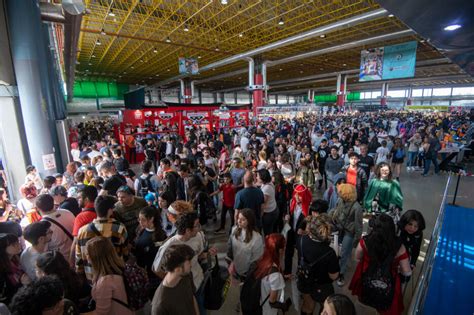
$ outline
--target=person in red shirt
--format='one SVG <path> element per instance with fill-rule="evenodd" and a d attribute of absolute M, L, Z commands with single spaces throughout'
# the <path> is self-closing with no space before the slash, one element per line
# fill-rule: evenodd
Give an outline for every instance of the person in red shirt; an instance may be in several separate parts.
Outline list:
<path fill-rule="evenodd" d="M 73 261 L 74 258 L 78 232 L 79 232 L 80 228 L 92 222 L 97 216 L 94 206 L 94 202 L 97 197 L 98 193 L 97 189 L 93 186 L 86 186 L 81 190 L 79 191 L 78 198 L 79 204 L 82 210 L 75 218 L 73 228 L 72 234 L 74 237 L 73 243 L 71 249 L 70 261 Z"/>
<path fill-rule="evenodd" d="M 368 181 L 367 176 L 364 170 L 358 165 L 359 161 L 359 155 L 354 152 L 349 153 L 349 165 L 343 167 L 342 171 L 345 175 L 346 183 L 355 186 L 357 191 L 357 201 L 361 202 L 365 194 L 365 189 L 366 191 L 368 185 Z"/>
<path fill-rule="evenodd" d="M 220 234 L 225 232 L 225 224 L 227 212 L 229 212 L 231 220 L 231 228 L 234 224 L 234 207 L 236 191 L 233 185 L 232 178 L 230 173 L 226 173 L 223 175 L 224 183 L 220 185 L 219 190 L 218 190 L 211 194 L 211 196 L 216 195 L 222 191 L 223 193 L 223 198 L 221 214 L 221 221 L 220 226 L 215 232 L 215 234 Z"/>

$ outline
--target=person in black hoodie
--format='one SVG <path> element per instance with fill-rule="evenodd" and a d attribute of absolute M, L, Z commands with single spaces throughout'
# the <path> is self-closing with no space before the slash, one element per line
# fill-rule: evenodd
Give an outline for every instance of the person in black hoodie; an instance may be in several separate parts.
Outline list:
<path fill-rule="evenodd" d="M 414 269 L 419 255 L 423 238 L 423 231 L 425 228 L 425 221 L 423 215 L 419 211 L 411 209 L 405 212 L 400 219 L 398 223 L 399 231 L 399 236 L 408 253 L 410 257 L 410 264 L 412 269 Z"/>

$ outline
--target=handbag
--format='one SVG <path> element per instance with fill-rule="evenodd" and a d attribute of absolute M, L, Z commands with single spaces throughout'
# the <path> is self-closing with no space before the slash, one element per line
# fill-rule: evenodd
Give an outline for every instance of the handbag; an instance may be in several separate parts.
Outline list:
<path fill-rule="evenodd" d="M 319 171 L 317 170 L 312 171 L 314 172 L 314 173 L 315 182 L 319 182 L 318 181 L 323 179 L 323 177 Z"/>
<path fill-rule="evenodd" d="M 207 270 L 204 276 L 204 282 L 203 280 L 205 298 L 204 299 L 205 308 L 209 310 L 219 310 L 224 303 L 231 283 L 231 278 L 229 272 L 227 268 L 218 264 L 218 259 L 216 254 L 215 259 L 215 265 Z"/>

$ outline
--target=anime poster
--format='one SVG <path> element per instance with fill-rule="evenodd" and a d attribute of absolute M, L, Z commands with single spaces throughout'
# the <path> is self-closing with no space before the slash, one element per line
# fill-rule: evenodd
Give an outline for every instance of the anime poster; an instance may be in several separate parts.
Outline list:
<path fill-rule="evenodd" d="M 375 48 L 368 50 L 363 50 L 361 53 L 361 61 L 359 77 L 359 82 L 367 81 L 382 80 L 383 70 L 384 48 L 380 47 L 381 48 Z"/>
<path fill-rule="evenodd" d="M 382 77 L 384 80 L 401 78 L 405 78 L 414 77 L 415 73 L 417 43 L 418 42 L 414 41 L 409 42 L 385 47 L 384 51 L 383 66 L 383 73 Z"/>
<path fill-rule="evenodd" d="M 188 58 L 180 57 L 179 60 L 179 73 L 182 74 L 190 74 L 195 75 L 199 73 L 198 63 L 196 59 L 194 58 Z"/>

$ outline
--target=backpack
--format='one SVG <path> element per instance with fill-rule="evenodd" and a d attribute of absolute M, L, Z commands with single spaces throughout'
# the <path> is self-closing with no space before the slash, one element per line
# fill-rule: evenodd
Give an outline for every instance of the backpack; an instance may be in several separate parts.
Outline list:
<path fill-rule="evenodd" d="M 314 287 L 318 284 L 318 280 L 315 276 L 314 270 L 316 265 L 332 252 L 331 250 L 328 251 L 320 257 L 314 261 L 310 263 L 306 261 L 304 257 L 303 242 L 303 237 L 300 237 L 301 257 L 300 257 L 297 269 L 297 285 L 298 289 L 305 289 Z"/>
<path fill-rule="evenodd" d="M 146 178 L 142 178 L 142 177 L 139 178 L 140 188 L 138 192 L 138 195 L 142 197 L 144 197 L 150 192 L 155 192 L 155 190 L 152 185 L 151 180 L 152 174 L 148 174 Z"/>
<path fill-rule="evenodd" d="M 402 150 L 404 149 L 399 148 L 396 150 L 395 157 L 397 159 L 402 159 L 405 155 L 404 151 Z"/>
<path fill-rule="evenodd" d="M 206 214 L 208 219 L 212 219 L 216 217 L 217 208 L 216 207 L 212 199 L 208 194 L 203 192 L 199 192 L 196 196 L 195 201 L 196 208 L 199 214 L 202 210 L 200 208 L 200 199 L 202 194 L 204 194 L 206 199 Z"/>
<path fill-rule="evenodd" d="M 265 304 L 269 297 L 269 295 L 264 299 L 263 303 L 260 303 L 261 295 L 261 279 L 256 279 L 255 274 L 257 267 L 257 262 L 254 262 L 250 267 L 242 286 L 240 296 L 241 310 L 243 315 L 262 315 L 262 306 Z M 278 271 L 276 267 L 272 266 L 270 273 Z"/>
<path fill-rule="evenodd" d="M 373 262 L 369 263 L 368 269 L 362 275 L 362 292 L 359 300 L 364 304 L 375 308 L 379 311 L 387 310 L 391 307 L 394 296 L 395 286 L 395 280 L 391 272 L 394 255 L 390 255 L 381 263 Z"/>
<path fill-rule="evenodd" d="M 147 273 L 144 269 L 140 267 L 135 263 L 126 263 L 123 272 L 123 279 L 127 295 L 128 305 L 123 301 L 113 298 L 113 300 L 126 307 L 133 311 L 142 309 L 149 299 L 148 294 L 148 284 L 149 282 Z"/>

